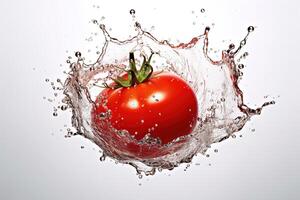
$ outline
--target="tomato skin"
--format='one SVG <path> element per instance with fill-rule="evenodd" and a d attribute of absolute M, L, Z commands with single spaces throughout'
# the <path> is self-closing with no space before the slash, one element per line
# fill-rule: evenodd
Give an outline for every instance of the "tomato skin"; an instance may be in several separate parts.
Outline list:
<path fill-rule="evenodd" d="M 114 148 L 113 151 L 140 158 L 152 158 L 167 154 L 168 152 L 159 148 L 159 146 L 139 145 L 133 142 L 126 142 L 114 131 L 101 123 L 100 115 L 110 109 L 110 114 L 109 122 L 116 130 L 127 130 L 136 140 L 140 141 L 148 134 L 152 138 L 156 138 L 160 140 L 162 145 L 166 144 L 181 136 L 185 136 L 191 133 L 195 126 L 197 121 L 198 111 L 198 105 L 196 96 L 191 87 L 183 80 L 179 77 L 175 75 L 167 73 L 161 73 L 140 84 L 127 88 L 112 89 L 108 88 L 104 89 L 95 100 L 95 105 L 92 111 L 92 124 L 95 130 L 106 143 Z"/>

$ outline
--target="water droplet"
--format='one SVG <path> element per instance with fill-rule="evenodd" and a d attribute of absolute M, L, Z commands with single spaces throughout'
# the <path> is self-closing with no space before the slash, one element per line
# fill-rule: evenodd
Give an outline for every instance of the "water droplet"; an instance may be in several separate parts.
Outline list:
<path fill-rule="evenodd" d="M 254 31 L 255 28 L 253 26 L 249 26 L 248 28 L 248 32 L 250 32 Z"/>
<path fill-rule="evenodd" d="M 243 69 L 244 68 L 244 64 L 239 64 L 238 67 L 239 69 Z"/>
<path fill-rule="evenodd" d="M 143 177 L 142 173 L 141 175 L 140 173 L 138 176 L 139 179 L 142 179 Z"/>
<path fill-rule="evenodd" d="M 144 123 L 144 120 L 141 120 L 141 123 Z"/>
<path fill-rule="evenodd" d="M 210 31 L 210 27 L 207 26 L 205 29 L 205 33 L 208 33 Z"/>
<path fill-rule="evenodd" d="M 55 117 L 59 115 L 58 114 L 57 112 L 53 112 L 53 116 Z"/>
<path fill-rule="evenodd" d="M 75 56 L 78 58 L 82 57 L 81 56 L 81 52 L 77 51 L 76 53 L 75 51 Z"/>
<path fill-rule="evenodd" d="M 235 48 L 235 46 L 232 42 L 229 46 L 230 51 L 231 50 Z"/>
<path fill-rule="evenodd" d="M 240 46 L 244 46 L 246 44 L 246 40 L 245 39 L 240 42 Z"/>
<path fill-rule="evenodd" d="M 100 157 L 100 161 L 105 161 L 106 157 L 104 154 Z"/>
<path fill-rule="evenodd" d="M 215 149 L 214 152 L 217 153 L 218 153 L 218 149 Z"/>
<path fill-rule="evenodd" d="M 135 27 L 140 29 L 141 27 L 140 23 L 138 22 L 136 22 L 135 25 Z"/>
<path fill-rule="evenodd" d="M 51 81 L 47 78 L 44 80 L 47 82 Z"/>
<path fill-rule="evenodd" d="M 106 113 L 105 112 L 101 112 L 100 114 L 99 112 L 99 118 L 102 119 L 106 117 Z"/>
<path fill-rule="evenodd" d="M 199 11 L 202 13 L 206 12 L 205 11 L 205 9 L 203 8 Z"/>
<path fill-rule="evenodd" d="M 84 149 L 84 146 L 79 147 L 82 149 Z"/>
<path fill-rule="evenodd" d="M 104 24 L 100 24 L 100 27 L 103 31 L 105 29 L 105 25 Z"/>
<path fill-rule="evenodd" d="M 59 108 L 61 108 L 62 111 L 63 109 L 63 111 L 67 109 L 69 107 L 65 105 L 63 105 Z"/>
<path fill-rule="evenodd" d="M 91 21 L 95 24 L 98 24 L 98 21 L 94 19 L 94 20 Z"/>
<path fill-rule="evenodd" d="M 130 9 L 129 13 L 132 15 L 136 14 L 135 13 L 135 10 L 134 9 Z"/>

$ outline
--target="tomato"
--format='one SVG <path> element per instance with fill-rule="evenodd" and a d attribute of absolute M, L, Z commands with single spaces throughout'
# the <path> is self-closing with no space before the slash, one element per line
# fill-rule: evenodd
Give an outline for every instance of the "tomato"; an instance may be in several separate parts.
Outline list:
<path fill-rule="evenodd" d="M 152 158 L 168 154 L 170 150 L 161 147 L 182 136 L 185 136 L 191 133 L 196 125 L 198 113 L 198 105 L 196 96 L 192 88 L 182 79 L 178 76 L 170 73 L 160 73 L 160 74 L 152 76 L 143 82 L 132 86 L 115 88 L 110 87 L 103 90 L 97 97 L 91 114 L 92 124 L 96 133 L 98 134 L 112 152 L 143 159 L 146 158 Z M 160 143 L 159 145 L 147 145 L 139 144 L 139 141 L 147 141 L 146 137 L 151 138 Z M 129 140 L 125 137 L 119 134 L 120 130 L 126 130 L 128 135 L 135 140 Z M 109 116 L 105 119 L 102 117 L 109 112 Z"/>

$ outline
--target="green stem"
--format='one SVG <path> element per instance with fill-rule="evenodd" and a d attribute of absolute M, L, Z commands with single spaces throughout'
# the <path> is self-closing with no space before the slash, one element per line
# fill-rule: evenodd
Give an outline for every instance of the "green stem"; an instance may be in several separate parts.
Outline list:
<path fill-rule="evenodd" d="M 117 84 L 118 87 L 131 87 L 135 85 L 135 84 L 139 84 L 144 82 L 148 80 L 151 76 L 153 72 L 153 68 L 150 63 L 151 61 L 151 59 L 154 53 L 151 53 L 151 54 L 148 60 L 146 60 L 146 58 L 143 54 L 143 60 L 144 58 L 142 65 L 139 70 L 137 70 L 135 61 L 134 54 L 135 53 L 131 52 L 129 54 L 129 64 L 130 70 L 126 71 L 127 75 L 127 78 L 119 77 L 116 78 L 118 79 L 113 79 Z"/>

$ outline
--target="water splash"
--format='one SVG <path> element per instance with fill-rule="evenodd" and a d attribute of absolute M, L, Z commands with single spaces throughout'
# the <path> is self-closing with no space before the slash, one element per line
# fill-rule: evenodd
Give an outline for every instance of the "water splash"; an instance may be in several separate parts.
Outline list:
<path fill-rule="evenodd" d="M 99 26 L 105 38 L 105 42 L 97 59 L 94 63 L 86 64 L 80 51 L 75 53 L 77 61 L 72 63 L 68 60 L 71 69 L 63 86 L 64 96 L 62 110 L 72 109 L 72 125 L 78 132 L 70 134 L 79 134 L 89 139 L 95 143 L 103 150 L 103 154 L 100 158 L 101 162 L 108 156 L 122 163 L 130 164 L 135 167 L 140 178 L 142 172 L 148 175 L 153 175 L 157 170 L 172 169 L 182 163 L 189 163 L 195 155 L 199 153 L 204 154 L 211 144 L 226 139 L 242 129 L 252 116 L 260 114 L 263 107 L 275 103 L 274 101 L 266 102 L 261 106 L 256 108 L 250 108 L 244 103 L 242 90 L 238 87 L 242 74 L 243 64 L 236 64 L 242 57 L 235 59 L 247 41 L 249 34 L 255 30 L 253 26 L 248 27 L 247 33 L 238 46 L 230 44 L 228 49 L 221 51 L 221 60 L 213 60 L 209 55 L 209 41 L 208 37 L 210 28 L 206 27 L 203 34 L 195 37 L 186 43 L 172 44 L 166 40 L 159 40 L 149 32 L 145 31 L 135 19 L 135 10 L 131 9 L 130 13 L 133 17 L 136 32 L 135 36 L 123 41 L 118 40 L 110 35 L 104 24 L 98 24 L 97 19 L 92 22 Z M 154 71 L 165 71 L 177 74 L 191 86 L 196 94 L 199 105 L 198 122 L 192 133 L 186 137 L 177 139 L 166 145 L 159 146 L 160 150 L 171 152 L 165 155 L 154 158 L 145 159 L 129 156 L 115 149 L 110 142 L 110 138 L 105 138 L 91 123 L 91 112 L 95 99 L 105 85 L 122 73 L 126 68 L 128 61 L 128 52 L 133 52 L 137 55 L 149 56 L 154 51 L 157 55 L 153 61 Z M 114 130 L 124 138 L 124 143 L 134 142 L 143 145 L 158 145 L 157 143 L 147 144 L 142 141 L 135 141 L 126 130 Z M 103 123 L 109 123 L 109 111 L 103 114 Z M 201 12 L 205 12 L 204 8 Z"/>

